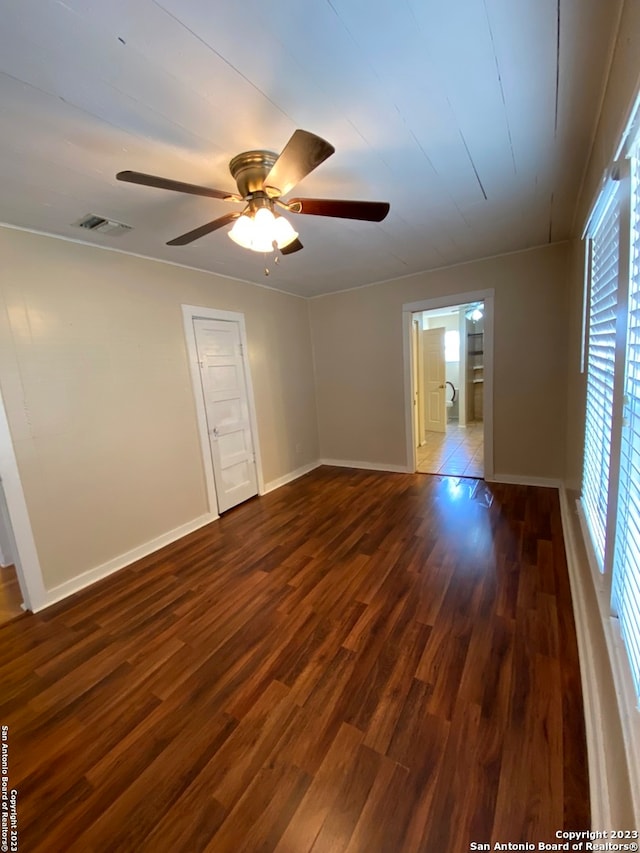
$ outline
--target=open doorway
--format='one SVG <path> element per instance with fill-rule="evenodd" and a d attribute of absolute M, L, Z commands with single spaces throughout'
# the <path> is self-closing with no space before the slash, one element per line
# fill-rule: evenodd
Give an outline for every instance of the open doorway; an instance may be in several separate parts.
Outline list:
<path fill-rule="evenodd" d="M 487 306 L 482 294 L 468 294 L 468 302 L 446 305 L 439 299 L 435 308 L 429 301 L 405 307 L 410 310 L 411 348 L 411 402 L 413 411 L 411 439 L 415 471 L 422 473 L 483 478 L 486 472 L 485 443 L 489 435 L 489 472 L 492 473 L 491 422 L 485 424 L 486 374 Z M 492 309 L 492 294 L 488 298 Z"/>
<path fill-rule="evenodd" d="M 24 612 L 22 606 L 23 600 L 15 564 L 15 543 L 10 523 L 9 516 L 1 480 L 0 481 L 0 626 Z"/>
<path fill-rule="evenodd" d="M 17 609 L 16 598 L 20 601 L 20 609 L 36 611 L 47 605 L 47 596 L 16 459 L 1 391 L 0 389 L 0 553 L 0 564 L 8 564 L 0 567 L 0 582 L 2 586 L 2 597 L 8 608 L 7 619 L 13 619 Z"/>

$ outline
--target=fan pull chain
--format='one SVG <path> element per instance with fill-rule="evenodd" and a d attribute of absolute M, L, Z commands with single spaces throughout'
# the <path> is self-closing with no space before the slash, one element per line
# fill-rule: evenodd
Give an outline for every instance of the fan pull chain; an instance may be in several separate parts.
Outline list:
<path fill-rule="evenodd" d="M 276 241 L 273 241 L 274 264 L 279 264 L 279 260 L 278 247 Z M 267 253 L 265 253 L 265 264 L 264 273 L 265 277 L 270 275 L 270 271 L 267 265 L 268 257 Z"/>

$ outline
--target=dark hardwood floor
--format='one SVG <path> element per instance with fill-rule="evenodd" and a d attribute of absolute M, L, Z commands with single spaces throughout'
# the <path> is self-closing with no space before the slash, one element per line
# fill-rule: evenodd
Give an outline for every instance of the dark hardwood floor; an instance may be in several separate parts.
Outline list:
<path fill-rule="evenodd" d="M 8 725 L 9 786 L 18 790 L 19 851 L 109 851 L 336 853 L 465 853 L 473 843 L 556 841 L 556 830 L 590 828 L 581 684 L 557 493 L 550 489 L 486 484 L 480 480 L 377 473 L 324 467 L 266 496 L 244 504 L 212 524 L 39 615 L 25 614 L 0 628 L 1 724 Z"/>

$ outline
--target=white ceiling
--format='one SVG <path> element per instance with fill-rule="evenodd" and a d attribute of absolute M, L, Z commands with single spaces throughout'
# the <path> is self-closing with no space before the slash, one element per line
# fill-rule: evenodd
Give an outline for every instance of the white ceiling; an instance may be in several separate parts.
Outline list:
<path fill-rule="evenodd" d="M 3 0 L 0 23 L 0 222 L 205 269 L 307 296 L 352 287 L 464 261 L 565 239 L 569 235 L 576 199 L 593 136 L 620 0 L 295 0 L 214 0 Z M 336 153 L 296 187 L 291 195 L 390 201 L 391 211 L 384 223 L 364 223 L 309 216 L 290 216 L 305 249 L 282 259 L 265 280 L 263 256 L 237 247 L 221 229 L 185 247 L 166 247 L 167 241 L 230 210 L 229 203 L 116 182 L 115 173 L 126 168 L 223 189 L 236 190 L 227 165 L 233 155 L 255 147 L 280 151 L 296 127 L 312 131 L 334 144 Z M 89 212 L 130 224 L 134 230 L 120 237 L 84 232 L 72 224 Z"/>

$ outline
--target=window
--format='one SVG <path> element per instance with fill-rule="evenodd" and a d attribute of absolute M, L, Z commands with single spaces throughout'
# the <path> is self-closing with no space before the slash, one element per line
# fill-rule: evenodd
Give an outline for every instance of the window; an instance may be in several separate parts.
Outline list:
<path fill-rule="evenodd" d="M 445 362 L 460 362 L 460 339 L 458 330 L 449 330 L 445 332 Z"/>
<path fill-rule="evenodd" d="M 611 608 L 617 619 L 629 661 L 636 695 L 640 700 L 640 162 L 637 149 L 628 160 L 629 179 L 609 182 L 600 197 L 587 232 L 590 241 L 588 283 L 587 391 L 585 421 L 585 440 L 581 504 L 599 569 L 611 583 Z"/>
<path fill-rule="evenodd" d="M 640 698 L 640 159 L 633 157 L 631 164 L 631 201 L 629 279 L 623 410 L 621 437 L 618 509 L 612 583 L 612 604 L 620 623 L 620 629 L 628 651 L 636 692 Z"/>
<path fill-rule="evenodd" d="M 583 508 L 592 538 L 595 553 L 600 569 L 604 569 L 604 561 L 607 519 L 615 360 L 617 295 L 619 262 L 619 209 L 616 183 L 612 181 L 605 190 L 590 238 L 590 285 L 587 360 L 587 393 L 582 498 Z"/>

